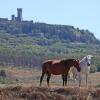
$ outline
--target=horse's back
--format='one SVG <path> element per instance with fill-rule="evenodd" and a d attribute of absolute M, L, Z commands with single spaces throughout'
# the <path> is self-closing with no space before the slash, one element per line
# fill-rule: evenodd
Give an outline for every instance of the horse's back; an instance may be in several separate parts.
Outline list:
<path fill-rule="evenodd" d="M 61 60 L 47 60 L 42 64 L 45 65 L 51 65 L 60 64 L 61 62 Z"/>
<path fill-rule="evenodd" d="M 52 64 L 56 64 L 61 62 L 61 60 L 56 60 L 52 61 Z"/>
<path fill-rule="evenodd" d="M 49 67 L 50 65 L 51 67 L 52 60 L 45 60 L 47 61 L 43 62 L 42 67 L 42 71 L 43 73 L 47 72 L 47 71 Z"/>

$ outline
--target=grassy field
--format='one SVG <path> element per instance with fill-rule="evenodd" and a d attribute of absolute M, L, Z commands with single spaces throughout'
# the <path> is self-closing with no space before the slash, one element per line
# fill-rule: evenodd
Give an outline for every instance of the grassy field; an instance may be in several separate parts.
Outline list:
<path fill-rule="evenodd" d="M 40 69 L 32 68 L 24 68 L 23 70 L 23 68 L 7 67 L 8 68 L 4 67 L 0 67 L 2 69 L 0 70 L 5 70 L 6 76 L 7 80 L 8 79 L 10 85 L 10 83 L 19 84 L 23 84 L 21 83 L 28 84 L 33 84 L 33 83 L 37 86 L 39 86 L 39 82 L 41 74 L 41 70 Z M 95 72 L 97 73 L 91 73 L 89 76 L 88 81 L 88 85 L 92 87 L 96 86 L 100 84 L 100 72 Z M 52 86 L 62 86 L 62 80 L 61 75 L 51 75 L 50 84 Z M 78 81 L 75 82 L 75 84 L 72 80 L 68 80 L 68 86 L 78 86 Z M 46 77 L 45 75 L 43 82 L 43 86 L 47 86 L 46 81 Z M 82 87 L 86 86 L 85 85 L 85 80 L 82 80 Z M 5 83 L 6 85 L 6 82 Z"/>
<path fill-rule="evenodd" d="M 2 80 L 3 82 L 2 83 L 0 79 L 0 100 L 100 100 L 100 74 L 99 72 L 93 73 L 89 75 L 88 86 L 87 88 L 85 85 L 85 80 L 82 81 L 82 85 L 79 89 L 78 84 L 78 82 L 74 83 L 73 81 L 69 80 L 68 81 L 68 86 L 63 88 L 62 83 L 61 75 L 52 75 L 51 78 L 50 82 L 50 86 L 48 89 L 46 82 L 46 78 L 45 76 L 43 82 L 42 87 L 39 87 L 39 80 L 41 75 L 41 71 L 40 69 L 32 68 L 20 68 L 10 67 L 4 68 L 6 67 L 1 67 L 0 66 L 1 70 L 5 70 L 6 76 L 7 77 Z"/>

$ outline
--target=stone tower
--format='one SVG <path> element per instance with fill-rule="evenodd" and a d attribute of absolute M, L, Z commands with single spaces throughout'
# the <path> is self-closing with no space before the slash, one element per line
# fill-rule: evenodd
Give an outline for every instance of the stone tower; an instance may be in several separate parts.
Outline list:
<path fill-rule="evenodd" d="M 12 16 L 11 14 L 11 20 L 14 21 L 16 20 L 15 17 L 14 13 Z"/>
<path fill-rule="evenodd" d="M 22 20 L 22 8 L 17 8 L 17 21 L 21 22 Z"/>

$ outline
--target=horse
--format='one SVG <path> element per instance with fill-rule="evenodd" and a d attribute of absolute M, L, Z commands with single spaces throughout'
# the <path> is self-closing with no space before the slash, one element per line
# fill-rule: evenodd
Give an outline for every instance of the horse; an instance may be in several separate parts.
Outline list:
<path fill-rule="evenodd" d="M 81 86 L 82 74 L 85 74 L 86 80 L 86 85 L 87 87 L 87 83 L 89 72 L 90 72 L 91 58 L 94 56 L 90 55 L 87 55 L 87 56 L 83 58 L 83 59 L 79 61 L 79 66 L 81 69 L 80 73 L 77 73 L 77 71 L 75 67 L 71 67 L 69 72 L 69 76 L 72 76 L 74 81 L 74 83 L 77 78 L 78 75 L 79 81 L 81 83 L 79 83 Z M 62 75 L 63 82 L 66 81 L 66 77 L 68 77 L 66 75 Z"/>
<path fill-rule="evenodd" d="M 80 60 L 72 59 L 67 59 L 63 60 L 48 60 L 43 63 L 42 68 L 42 74 L 40 78 L 40 87 L 42 83 L 42 79 L 43 80 L 45 73 L 47 76 L 47 85 L 49 88 L 49 82 L 51 75 L 51 74 L 56 75 L 66 75 L 66 80 L 64 85 L 66 86 L 67 82 L 67 77 L 70 67 L 74 66 L 77 70 L 79 72 L 80 72 L 79 61 Z"/>

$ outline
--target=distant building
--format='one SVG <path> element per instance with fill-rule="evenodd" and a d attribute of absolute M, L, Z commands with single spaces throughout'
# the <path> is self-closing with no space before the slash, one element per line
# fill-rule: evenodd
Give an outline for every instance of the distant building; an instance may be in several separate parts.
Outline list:
<path fill-rule="evenodd" d="M 22 15 L 22 8 L 17 8 L 17 17 L 13 14 L 11 15 L 11 19 L 12 21 L 16 21 L 21 22 L 23 20 Z"/>
<path fill-rule="evenodd" d="M 11 20 L 14 21 L 16 20 L 14 13 L 12 16 L 11 14 Z"/>
<path fill-rule="evenodd" d="M 22 20 L 22 8 L 17 8 L 17 21 L 21 22 Z"/>

